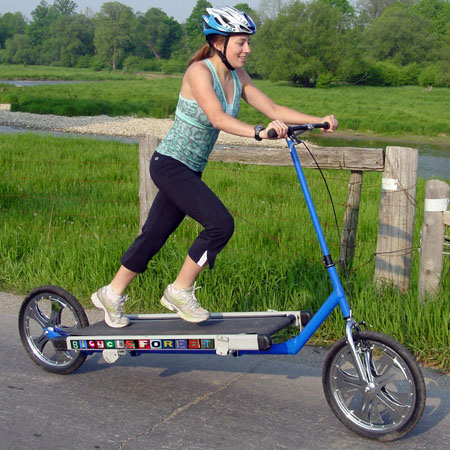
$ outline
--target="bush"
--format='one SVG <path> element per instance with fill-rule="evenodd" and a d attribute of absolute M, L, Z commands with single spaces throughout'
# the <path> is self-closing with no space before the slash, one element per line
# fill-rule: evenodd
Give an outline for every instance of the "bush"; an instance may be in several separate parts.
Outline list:
<path fill-rule="evenodd" d="M 103 59 L 97 55 L 95 55 L 90 61 L 90 68 L 96 71 L 99 71 L 106 68 L 109 68 L 109 64 Z"/>
<path fill-rule="evenodd" d="M 442 66 L 437 64 L 432 64 L 425 67 L 420 73 L 418 77 L 418 82 L 420 86 L 450 87 L 450 74 L 448 73 L 448 69 L 446 69 Z"/>
<path fill-rule="evenodd" d="M 162 64 L 161 60 L 144 58 L 132 55 L 126 58 L 123 63 L 123 70 L 127 72 L 150 71 L 161 71 Z"/>
<path fill-rule="evenodd" d="M 88 55 L 84 55 L 78 57 L 75 67 L 80 68 L 89 68 L 90 66 L 91 61 L 91 57 Z"/>
<path fill-rule="evenodd" d="M 187 67 L 188 61 L 184 59 L 179 59 L 172 58 L 168 60 L 161 60 L 161 71 L 167 74 L 184 73 Z"/>
<path fill-rule="evenodd" d="M 420 73 L 420 66 L 416 63 L 412 63 L 405 66 L 400 69 L 399 78 L 400 84 L 403 85 L 417 85 L 418 83 L 418 77 Z"/>
<path fill-rule="evenodd" d="M 333 80 L 333 77 L 331 73 L 327 72 L 325 73 L 320 73 L 318 77 L 316 87 L 319 88 L 328 88 L 330 84 Z"/>

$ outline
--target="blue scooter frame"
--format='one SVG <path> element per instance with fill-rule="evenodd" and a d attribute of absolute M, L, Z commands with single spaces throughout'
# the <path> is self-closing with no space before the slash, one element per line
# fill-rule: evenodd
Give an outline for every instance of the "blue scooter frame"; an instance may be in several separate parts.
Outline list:
<path fill-rule="evenodd" d="M 352 315 L 347 299 L 335 266 L 329 253 L 328 247 L 325 238 L 303 170 L 297 152 L 295 144 L 298 142 L 295 138 L 295 131 L 303 131 L 315 128 L 327 128 L 327 124 L 312 124 L 305 126 L 289 127 L 289 133 L 287 142 L 300 185 L 303 193 L 323 255 L 323 260 L 331 281 L 334 290 L 324 303 L 299 334 L 299 335 L 283 343 L 275 344 L 265 353 L 280 354 L 297 354 L 310 338 L 338 305 L 340 306 L 344 319 L 347 320 L 351 319 Z M 256 352 L 241 351 L 241 354 Z"/>

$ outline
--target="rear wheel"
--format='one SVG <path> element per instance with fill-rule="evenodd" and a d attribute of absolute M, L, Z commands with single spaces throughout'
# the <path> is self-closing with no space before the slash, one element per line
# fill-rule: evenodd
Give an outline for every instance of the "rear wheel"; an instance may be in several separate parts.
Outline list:
<path fill-rule="evenodd" d="M 390 337 L 379 333 L 364 331 L 359 331 L 355 340 L 357 354 L 368 377 L 369 383 L 362 381 L 358 374 L 352 354 L 345 338 L 337 342 L 331 349 L 325 361 L 323 372 L 323 386 L 326 399 L 337 418 L 353 431 L 363 436 L 381 441 L 391 441 L 406 435 L 417 423 L 423 414 L 426 398 L 426 390 L 423 376 L 413 356 L 399 343 Z"/>
<path fill-rule="evenodd" d="M 50 329 L 68 331 L 85 327 L 89 325 L 86 314 L 76 298 L 62 288 L 54 286 L 43 286 L 33 290 L 24 300 L 19 311 L 19 329 L 21 340 L 26 350 L 33 361 L 47 371 L 60 374 L 68 374 L 79 368 L 86 358 L 85 354 L 79 351 L 71 350 L 57 350 L 46 333 Z"/>

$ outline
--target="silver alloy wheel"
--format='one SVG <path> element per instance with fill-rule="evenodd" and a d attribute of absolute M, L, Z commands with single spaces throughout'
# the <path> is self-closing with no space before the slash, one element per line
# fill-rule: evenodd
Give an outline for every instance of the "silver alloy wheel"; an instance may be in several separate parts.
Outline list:
<path fill-rule="evenodd" d="M 29 303 L 24 313 L 24 329 L 27 343 L 32 352 L 40 361 L 49 366 L 58 367 L 66 366 L 74 361 L 78 356 L 79 352 L 75 351 L 56 351 L 51 341 L 43 331 L 48 328 L 81 328 L 81 324 L 76 313 L 70 304 L 63 298 L 54 294 L 42 294 L 33 298 Z"/>
<path fill-rule="evenodd" d="M 415 386 L 411 372 L 404 360 L 393 349 L 375 341 L 365 340 L 363 344 L 358 345 L 357 350 L 369 378 L 369 385 L 360 380 L 352 355 L 348 347 L 344 347 L 335 357 L 332 363 L 330 375 L 330 385 L 332 394 L 338 406 L 348 419 L 360 428 L 370 431 L 376 431 L 387 432 L 392 431 L 404 424 L 412 413 L 416 402 Z"/>

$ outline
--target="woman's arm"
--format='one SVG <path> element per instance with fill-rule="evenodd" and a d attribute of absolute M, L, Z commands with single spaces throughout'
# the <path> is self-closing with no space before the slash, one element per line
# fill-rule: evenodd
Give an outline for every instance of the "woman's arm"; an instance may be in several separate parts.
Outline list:
<path fill-rule="evenodd" d="M 268 117 L 273 120 L 279 120 L 285 123 L 290 124 L 320 123 L 325 121 L 330 123 L 330 128 L 324 131 L 330 132 L 334 131 L 338 126 L 338 123 L 336 119 L 332 114 L 324 117 L 312 116 L 277 104 L 265 94 L 256 87 L 250 77 L 242 68 L 238 73 L 240 78 L 243 91 L 242 92 L 242 96 L 247 103 Z"/>

